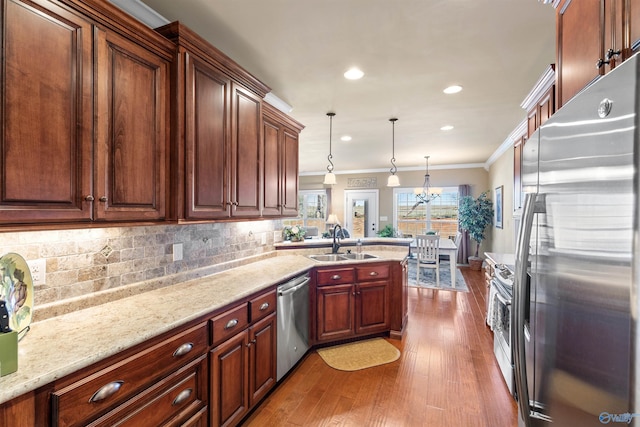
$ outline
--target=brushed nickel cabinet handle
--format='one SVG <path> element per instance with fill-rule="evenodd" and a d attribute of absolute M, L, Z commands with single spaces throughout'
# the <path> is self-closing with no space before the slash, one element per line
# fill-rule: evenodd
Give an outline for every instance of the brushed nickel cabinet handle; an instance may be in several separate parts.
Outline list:
<path fill-rule="evenodd" d="M 183 356 L 190 352 L 193 348 L 194 347 L 193 343 L 189 342 L 190 343 L 185 343 L 180 346 L 174 351 L 173 356 L 174 357 L 178 357 Z"/>
<path fill-rule="evenodd" d="M 189 388 L 184 390 L 180 392 L 172 402 L 172 406 L 176 406 L 181 404 L 187 400 L 191 395 L 193 390 Z"/>
<path fill-rule="evenodd" d="M 337 274 L 335 275 L 334 275 L 330 278 L 333 280 L 337 280 L 341 279 L 341 276 Z"/>
<path fill-rule="evenodd" d="M 105 196 L 101 196 L 103 197 L 100 197 L 99 201 L 102 202 L 107 202 L 108 200 L 109 199 Z"/>
<path fill-rule="evenodd" d="M 86 201 L 93 202 L 95 200 L 94 196 L 90 195 L 87 195 L 85 198 Z"/>
<path fill-rule="evenodd" d="M 231 319 L 233 320 L 229 320 L 225 326 L 224 329 L 230 329 L 238 325 L 239 321 L 238 319 Z"/>
<path fill-rule="evenodd" d="M 261 305 L 259 309 L 261 311 L 263 311 L 269 308 L 269 306 L 270 306 L 268 302 L 266 302 L 262 304 Z"/>
<path fill-rule="evenodd" d="M 371 276 L 377 276 L 378 274 L 378 272 L 374 271 L 372 271 L 368 274 Z"/>
<path fill-rule="evenodd" d="M 119 381 L 114 381 L 107 384 L 103 386 L 95 392 L 89 400 L 89 403 L 96 403 L 108 398 L 118 392 L 121 387 L 125 382 L 121 380 L 117 380 Z"/>

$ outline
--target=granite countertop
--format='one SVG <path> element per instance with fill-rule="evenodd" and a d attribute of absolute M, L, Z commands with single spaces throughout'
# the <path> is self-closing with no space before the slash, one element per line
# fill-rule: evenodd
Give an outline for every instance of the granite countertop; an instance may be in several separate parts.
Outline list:
<path fill-rule="evenodd" d="M 300 254 L 286 254 L 279 250 L 277 256 L 238 267 L 208 276 L 153 290 L 37 322 L 32 323 L 30 330 L 23 340 L 19 342 L 18 371 L 0 378 L 0 404 L 77 371 L 126 349 L 173 329 L 252 294 L 301 274 L 313 267 L 325 264 L 347 264 L 355 261 L 346 261 L 327 263 L 318 262 Z M 377 256 L 377 258 L 356 261 L 360 263 L 393 260 L 401 260 L 407 255 L 404 251 L 374 250 L 367 248 L 366 252 Z"/>
<path fill-rule="evenodd" d="M 506 266 L 512 273 L 515 273 L 515 255 L 513 254 L 487 252 L 484 254 L 496 264 L 502 264 Z"/>

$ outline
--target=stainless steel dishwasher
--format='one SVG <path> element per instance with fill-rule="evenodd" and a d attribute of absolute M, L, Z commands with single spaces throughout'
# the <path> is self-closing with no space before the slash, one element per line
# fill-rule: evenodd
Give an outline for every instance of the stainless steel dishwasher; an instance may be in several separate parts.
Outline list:
<path fill-rule="evenodd" d="M 277 287 L 277 321 L 278 325 L 277 332 L 277 382 L 302 358 L 309 348 L 308 340 L 309 320 L 309 285 L 310 279 L 309 274 L 297 277 Z"/>

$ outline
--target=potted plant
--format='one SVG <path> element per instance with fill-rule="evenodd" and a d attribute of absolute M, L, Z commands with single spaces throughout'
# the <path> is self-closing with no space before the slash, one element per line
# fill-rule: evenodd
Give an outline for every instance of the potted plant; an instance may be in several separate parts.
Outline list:
<path fill-rule="evenodd" d="M 478 257 L 480 245 L 485 238 L 485 233 L 486 227 L 492 223 L 494 215 L 493 203 L 488 197 L 488 191 L 485 191 L 476 198 L 469 196 L 462 197 L 459 204 L 458 218 L 461 229 L 468 231 L 470 237 L 477 243 L 474 257 L 469 255 L 468 260 L 471 269 L 476 270 L 480 270 L 482 265 L 482 258 Z"/>
<path fill-rule="evenodd" d="M 283 230 L 283 236 L 284 240 L 289 240 L 293 242 L 303 241 L 305 237 L 306 231 L 304 228 L 296 226 L 285 226 Z"/>
<path fill-rule="evenodd" d="M 396 232 L 392 225 L 388 224 L 376 234 L 381 237 L 396 237 Z"/>

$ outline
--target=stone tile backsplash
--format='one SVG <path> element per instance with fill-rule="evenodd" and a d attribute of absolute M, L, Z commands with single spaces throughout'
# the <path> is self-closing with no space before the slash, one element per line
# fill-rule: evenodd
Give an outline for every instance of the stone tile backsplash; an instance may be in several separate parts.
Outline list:
<path fill-rule="evenodd" d="M 34 286 L 34 321 L 62 313 L 38 314 L 38 308 L 58 305 L 66 300 L 75 301 L 82 305 L 94 305 L 102 301 L 94 299 L 94 295 L 109 293 L 116 299 L 145 289 L 173 284 L 177 281 L 195 276 L 201 276 L 233 267 L 244 258 L 266 256 L 274 251 L 274 244 L 281 241 L 282 220 L 128 227 L 116 227 L 66 230 L 16 232 L 0 233 L 0 255 L 10 252 L 21 254 L 28 262 L 42 258 L 46 261 L 45 284 Z M 174 244 L 182 244 L 183 259 L 174 261 Z"/>

